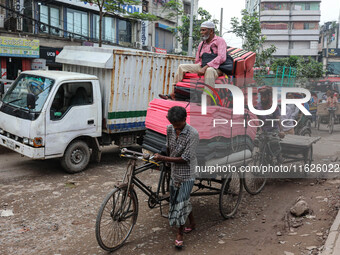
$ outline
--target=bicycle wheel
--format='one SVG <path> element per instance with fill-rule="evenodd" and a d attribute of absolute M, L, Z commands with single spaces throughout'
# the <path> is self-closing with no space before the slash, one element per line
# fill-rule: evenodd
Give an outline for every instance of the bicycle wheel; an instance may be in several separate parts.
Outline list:
<path fill-rule="evenodd" d="M 250 172 L 245 172 L 243 176 L 244 178 L 243 184 L 245 189 L 249 194 L 254 195 L 260 193 L 263 189 L 266 183 L 267 179 L 262 173 Z M 259 166 L 260 164 L 260 154 L 256 153 L 252 162 L 248 165 L 253 166 Z"/>
<path fill-rule="evenodd" d="M 127 192 L 126 187 L 113 189 L 106 197 L 103 202 L 99 210 L 96 220 L 96 238 L 98 243 L 101 248 L 107 251 L 112 251 L 116 250 L 122 246 L 129 236 L 136 222 L 138 214 L 138 203 L 137 196 L 134 190 Z"/>
<path fill-rule="evenodd" d="M 236 212 L 241 200 L 242 196 L 242 190 L 243 186 L 242 179 L 240 173 L 230 173 L 227 178 L 223 181 L 219 198 L 219 209 L 222 216 L 226 219 L 227 219 L 233 216 Z"/>
<path fill-rule="evenodd" d="M 304 162 L 305 166 L 306 164 L 310 165 L 312 163 L 313 157 L 313 148 L 312 146 L 305 152 L 304 157 Z"/>
<path fill-rule="evenodd" d="M 331 114 L 329 121 L 329 134 L 332 134 L 334 127 L 334 118 Z"/>

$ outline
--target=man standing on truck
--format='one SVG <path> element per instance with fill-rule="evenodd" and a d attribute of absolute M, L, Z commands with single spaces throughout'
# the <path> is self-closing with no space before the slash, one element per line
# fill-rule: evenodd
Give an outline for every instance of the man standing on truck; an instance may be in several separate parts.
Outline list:
<path fill-rule="evenodd" d="M 196 150 L 199 140 L 199 136 L 197 130 L 188 124 L 186 122 L 187 113 L 185 108 L 179 106 L 175 106 L 169 109 L 167 117 L 171 124 L 167 128 L 167 132 L 166 143 L 169 156 L 163 156 L 155 153 L 154 160 L 162 161 L 171 163 L 170 199 L 170 206 L 168 218 L 171 226 L 176 225 L 178 230 L 175 242 L 175 246 L 179 248 L 183 247 L 183 233 L 190 233 L 195 227 L 195 223 L 192 211 L 192 207 L 190 201 L 190 194 L 194 184 L 195 176 L 195 166 L 197 165 Z M 189 227 L 183 227 L 188 217 L 190 222 Z"/>
<path fill-rule="evenodd" d="M 200 32 L 202 41 L 199 45 L 196 55 L 195 64 L 182 64 L 178 66 L 177 72 L 174 79 L 174 84 L 176 84 L 183 79 L 185 73 L 196 73 L 200 76 L 204 76 L 205 80 L 205 84 L 209 85 L 214 88 L 216 79 L 223 74 L 219 67 L 219 66 L 226 61 L 227 44 L 223 38 L 216 35 L 215 32 L 215 23 L 208 21 L 206 21 L 201 24 Z M 209 54 L 216 54 L 216 57 L 209 62 L 204 66 L 202 66 L 202 56 L 204 53 Z M 164 99 L 175 99 L 174 93 L 168 95 L 164 95 L 160 94 L 159 96 Z"/>

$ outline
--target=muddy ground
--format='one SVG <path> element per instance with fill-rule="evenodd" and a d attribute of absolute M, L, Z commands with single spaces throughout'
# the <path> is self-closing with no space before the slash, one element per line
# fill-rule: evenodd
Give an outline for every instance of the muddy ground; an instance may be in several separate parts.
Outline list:
<path fill-rule="evenodd" d="M 192 197 L 193 210 L 197 223 L 197 229 L 189 234 L 185 235 L 185 246 L 180 252 L 174 248 L 175 229 L 169 227 L 167 219 L 160 216 L 159 208 L 149 209 L 146 202 L 147 197 L 138 190 L 139 212 L 137 222 L 126 244 L 114 254 L 224 254 L 232 255 L 275 254 L 318 254 L 324 243 L 331 225 L 340 206 L 339 194 L 340 180 L 336 179 L 279 179 L 269 181 L 262 193 L 252 197 L 244 191 L 242 201 L 234 219 L 225 220 L 220 216 L 218 208 L 218 197 Z M 0 254 L 99 254 L 108 254 L 98 246 L 95 236 L 95 223 L 97 212 L 104 197 L 123 176 L 127 159 L 119 159 L 117 147 L 111 147 L 104 151 L 102 164 L 91 164 L 87 171 L 74 175 L 70 175 L 63 172 L 57 160 L 33 161 L 5 150 L 0 150 L 0 210 L 13 211 L 13 216 L 0 217 Z M 339 163 L 335 156 L 340 156 L 340 129 L 339 126 L 331 136 L 325 131 L 314 131 L 313 135 L 319 135 L 323 138 L 314 148 L 315 162 L 326 162 Z M 293 218 L 288 211 L 300 196 L 304 197 L 311 210 L 309 215 L 299 218 Z M 145 172 L 141 178 L 149 185 L 155 187 L 159 172 Z"/>

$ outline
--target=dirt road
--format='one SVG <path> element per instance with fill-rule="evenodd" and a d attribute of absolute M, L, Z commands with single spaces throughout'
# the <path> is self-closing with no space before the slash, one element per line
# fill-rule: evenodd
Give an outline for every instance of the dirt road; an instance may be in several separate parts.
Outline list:
<path fill-rule="evenodd" d="M 218 211 L 218 197 L 196 197 L 192 199 L 193 208 L 197 221 L 197 230 L 185 236 L 185 248 L 180 252 L 173 248 L 175 229 L 169 228 L 167 219 L 161 217 L 158 208 L 152 210 L 148 208 L 145 195 L 137 191 L 139 202 L 139 214 L 137 223 L 127 243 L 114 254 L 226 254 L 230 255 L 275 254 L 317 254 L 323 244 L 329 228 L 340 205 L 339 194 L 340 180 L 308 179 L 270 180 L 261 194 L 252 197 L 245 192 L 237 214 L 233 219 L 223 220 Z M 0 254 L 63 254 L 108 254 L 98 246 L 95 237 L 95 219 L 102 200 L 115 183 L 122 178 L 127 160 L 118 158 L 117 148 L 113 147 L 106 150 L 101 165 L 92 164 L 86 172 L 70 175 L 63 172 L 57 160 L 41 161 L 33 161 L 2 150 L 0 154 L 0 210 L 12 211 L 14 216 L 0 217 Z M 331 162 L 335 156 L 340 155 L 340 129 L 338 128 L 331 137 L 324 131 L 314 132 L 314 135 L 321 135 L 322 139 L 314 148 L 315 162 Z M 304 197 L 312 210 L 311 214 L 302 218 L 292 218 L 288 211 L 300 195 Z M 158 177 L 158 171 L 143 173 L 141 178 L 154 188 Z"/>

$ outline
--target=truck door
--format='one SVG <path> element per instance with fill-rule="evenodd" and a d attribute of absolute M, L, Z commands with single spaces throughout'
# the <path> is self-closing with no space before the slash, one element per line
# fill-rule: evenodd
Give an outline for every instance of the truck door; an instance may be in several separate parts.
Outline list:
<path fill-rule="evenodd" d="M 85 135 L 90 135 L 96 132 L 96 130 L 98 123 L 96 102 L 94 102 L 93 89 L 93 84 L 89 81 L 84 82 L 69 82 L 61 84 L 57 90 L 52 101 L 51 102 L 47 111 L 46 118 L 46 133 L 45 154 L 47 157 L 53 155 L 62 154 L 70 142 L 77 137 Z"/>

